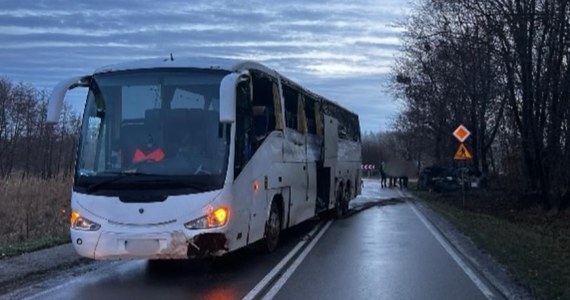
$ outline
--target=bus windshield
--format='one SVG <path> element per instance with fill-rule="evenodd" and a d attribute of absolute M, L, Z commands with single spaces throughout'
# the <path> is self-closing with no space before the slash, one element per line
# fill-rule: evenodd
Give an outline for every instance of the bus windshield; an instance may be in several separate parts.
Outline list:
<path fill-rule="evenodd" d="M 75 190 L 91 193 L 94 189 L 107 191 L 144 188 L 178 190 L 192 188 L 198 192 L 222 188 L 228 163 L 229 141 L 229 126 L 219 122 L 219 86 L 227 71 L 197 69 L 154 69 L 144 70 L 113 72 L 94 75 L 91 81 L 84 114 L 76 171 Z M 127 176 L 123 175 L 145 175 L 141 176 Z"/>

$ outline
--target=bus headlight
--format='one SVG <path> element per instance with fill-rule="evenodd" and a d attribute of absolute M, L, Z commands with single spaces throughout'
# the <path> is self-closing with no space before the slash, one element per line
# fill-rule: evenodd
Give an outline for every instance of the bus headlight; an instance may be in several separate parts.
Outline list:
<path fill-rule="evenodd" d="M 183 225 L 188 229 L 201 229 L 214 228 L 224 226 L 227 222 L 229 218 L 229 209 L 223 207 L 212 211 L 205 216 L 199 218 L 191 221 Z"/>
<path fill-rule="evenodd" d="M 83 217 L 78 213 L 76 211 L 72 211 L 71 216 L 70 222 L 71 224 L 71 229 L 86 231 L 95 231 L 99 230 L 101 226 L 98 224 L 88 219 Z"/>

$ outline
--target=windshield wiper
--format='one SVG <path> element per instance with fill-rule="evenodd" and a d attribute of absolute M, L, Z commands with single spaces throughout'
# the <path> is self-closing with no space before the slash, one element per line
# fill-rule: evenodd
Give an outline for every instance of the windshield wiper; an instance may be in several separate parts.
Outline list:
<path fill-rule="evenodd" d="M 195 190 L 199 192 L 206 192 L 212 190 L 206 186 L 207 185 L 190 182 L 185 182 L 181 184 L 183 185 L 182 186 L 186 188 L 190 188 Z"/>
<path fill-rule="evenodd" d="M 114 183 L 122 180 L 126 178 L 138 177 L 151 178 L 156 178 L 156 182 L 168 182 L 175 181 L 170 175 L 156 174 L 143 173 L 131 172 L 105 172 L 100 175 L 116 175 L 115 177 L 92 184 L 86 188 L 86 192 L 90 193 L 106 185 Z M 206 192 L 212 190 L 205 185 L 186 181 L 183 181 L 180 185 L 186 188 L 190 188 L 195 190 L 199 192 Z"/>
<path fill-rule="evenodd" d="M 86 189 L 86 193 L 90 193 L 106 185 L 122 180 L 126 178 L 135 177 L 165 177 L 165 175 L 155 174 L 142 173 L 132 172 L 104 172 L 103 174 L 108 175 L 106 174 L 115 175 L 115 177 L 100 181 L 90 185 Z M 160 179 L 159 181 L 164 181 L 164 179 Z"/>

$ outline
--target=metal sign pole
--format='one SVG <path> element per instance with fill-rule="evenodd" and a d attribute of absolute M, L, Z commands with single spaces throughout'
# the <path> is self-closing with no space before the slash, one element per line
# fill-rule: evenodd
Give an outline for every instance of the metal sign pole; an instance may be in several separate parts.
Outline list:
<path fill-rule="evenodd" d="M 457 139 L 460 143 L 460 145 L 455 154 L 454 159 L 463 161 L 462 165 L 463 169 L 467 169 L 467 161 L 473 158 L 463 143 L 471 134 L 469 130 L 465 126 L 461 124 L 453 133 L 453 134 Z M 464 209 L 465 207 L 465 170 L 461 170 L 461 183 L 462 203 Z"/>
<path fill-rule="evenodd" d="M 465 208 L 465 178 L 465 173 L 462 169 L 462 178 L 461 182 L 462 198 L 463 208 Z M 464 168 L 465 166 L 465 160 L 464 162 Z"/>

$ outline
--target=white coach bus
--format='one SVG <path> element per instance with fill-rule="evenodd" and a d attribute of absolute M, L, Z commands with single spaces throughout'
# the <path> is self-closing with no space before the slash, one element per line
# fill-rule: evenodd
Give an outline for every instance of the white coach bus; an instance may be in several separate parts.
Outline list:
<path fill-rule="evenodd" d="M 322 213 L 330 213 L 339 217 L 347 213 L 349 201 L 360 193 L 361 167 L 360 129 L 357 115 L 293 82 L 273 70 L 255 62 L 202 59 L 185 60 L 159 59 L 106 67 L 96 70 L 93 75 L 71 78 L 60 83 L 53 89 L 48 108 L 48 121 L 57 123 L 66 91 L 78 87 L 88 88 L 71 199 L 71 236 L 73 245 L 80 255 L 95 259 L 171 259 L 221 255 L 256 242 L 266 251 L 275 250 L 281 231 Z"/>

